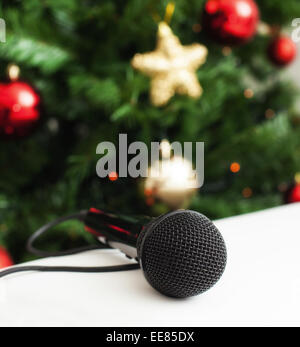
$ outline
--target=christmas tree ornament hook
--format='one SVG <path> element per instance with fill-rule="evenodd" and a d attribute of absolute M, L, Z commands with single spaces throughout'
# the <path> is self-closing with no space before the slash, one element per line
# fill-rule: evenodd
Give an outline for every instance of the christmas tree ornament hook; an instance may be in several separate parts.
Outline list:
<path fill-rule="evenodd" d="M 176 6 L 174 1 L 170 1 L 172 2 L 169 2 L 166 8 L 165 16 L 164 18 L 164 22 L 168 24 L 169 25 L 172 19 L 173 15 L 175 11 L 175 8 Z"/>

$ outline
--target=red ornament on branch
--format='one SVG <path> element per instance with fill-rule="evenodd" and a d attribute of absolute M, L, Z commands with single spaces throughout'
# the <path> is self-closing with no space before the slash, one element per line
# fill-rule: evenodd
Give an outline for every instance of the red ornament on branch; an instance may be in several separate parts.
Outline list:
<path fill-rule="evenodd" d="M 40 115 L 37 107 L 40 101 L 40 99 L 36 92 L 27 83 L 21 82 L 13 82 L 6 84 L 0 84 L 0 135 L 10 136 L 15 135 L 19 137 L 27 135 L 39 119 Z"/>
<path fill-rule="evenodd" d="M 256 33 L 260 16 L 258 7 L 254 0 L 208 0 L 205 5 L 203 17 L 203 28 L 214 40 L 222 44 L 229 45 L 239 45 L 245 43 L 251 39 Z"/>
<path fill-rule="evenodd" d="M 287 200 L 288 203 L 293 203 L 300 202 L 300 184 L 296 184 L 288 193 Z"/>
<path fill-rule="evenodd" d="M 8 252 L 7 252 L 5 248 L 1 247 L 0 248 L 0 269 L 1 269 L 14 265 L 14 264 L 11 257 Z"/>
<path fill-rule="evenodd" d="M 285 66 L 291 63 L 295 58 L 297 54 L 297 49 L 296 44 L 288 37 L 284 36 L 280 36 L 273 40 L 269 47 L 268 52 L 269 57 L 270 59 L 275 65 L 280 66 Z"/>

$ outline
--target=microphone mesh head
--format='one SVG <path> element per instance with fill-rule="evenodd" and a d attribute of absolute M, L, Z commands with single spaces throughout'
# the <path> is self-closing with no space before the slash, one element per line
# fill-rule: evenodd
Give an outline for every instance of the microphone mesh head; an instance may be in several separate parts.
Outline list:
<path fill-rule="evenodd" d="M 188 297 L 200 294 L 211 288 L 221 277 L 225 269 L 227 258 L 227 253 L 224 241 L 220 233 L 211 221 L 206 217 L 199 213 L 191 211 L 177 211 L 161 217 L 153 222 L 140 234 L 137 245 L 139 257 L 145 276 L 149 283 L 162 294 L 173 297 L 182 298 Z"/>

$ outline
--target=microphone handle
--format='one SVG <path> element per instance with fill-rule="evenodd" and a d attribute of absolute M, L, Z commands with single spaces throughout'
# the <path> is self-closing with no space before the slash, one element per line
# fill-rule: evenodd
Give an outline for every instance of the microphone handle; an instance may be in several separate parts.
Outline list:
<path fill-rule="evenodd" d="M 140 233 L 143 229 L 152 219 L 148 217 L 136 217 L 116 215 L 116 214 L 107 212 L 99 209 L 91 208 L 84 219 L 85 230 L 97 237 L 100 241 L 105 243 L 114 248 L 120 249 L 124 253 L 130 258 L 137 258 L 137 253 L 136 249 L 137 239 Z"/>

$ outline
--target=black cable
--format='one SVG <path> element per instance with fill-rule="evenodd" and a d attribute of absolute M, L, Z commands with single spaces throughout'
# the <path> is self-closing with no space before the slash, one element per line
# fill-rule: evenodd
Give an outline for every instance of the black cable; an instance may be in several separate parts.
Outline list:
<path fill-rule="evenodd" d="M 140 268 L 139 263 L 135 264 L 128 264 L 112 266 L 94 267 L 76 267 L 54 266 L 25 266 L 17 267 L 5 270 L 0 272 L 0 278 L 16 273 L 21 272 L 35 271 L 42 272 L 62 272 L 85 273 L 97 273 L 114 272 L 125 271 L 136 270 Z"/>
<path fill-rule="evenodd" d="M 27 250 L 31 253 L 37 256 L 42 257 L 55 257 L 62 256 L 71 255 L 79 253 L 90 250 L 101 248 L 106 248 L 108 247 L 102 244 L 71 249 L 72 250 L 57 252 L 50 252 L 44 251 L 37 249 L 33 246 L 34 242 L 45 233 L 52 228 L 67 221 L 72 220 L 77 220 L 83 222 L 86 216 L 88 211 L 81 211 L 77 213 L 69 216 L 60 218 L 43 226 L 34 233 L 29 239 L 27 243 Z"/>
<path fill-rule="evenodd" d="M 49 252 L 36 249 L 33 245 L 34 242 L 45 233 L 52 228 L 60 224 L 69 220 L 78 220 L 83 222 L 86 215 L 88 211 L 81 211 L 77 213 L 66 217 L 60 218 L 56 220 L 45 225 L 35 232 L 29 239 L 27 243 L 27 250 L 31 253 L 40 257 L 54 257 L 78 254 L 86 251 L 98 249 L 105 249 L 110 248 L 109 246 L 101 243 L 97 245 L 93 245 L 77 248 L 72 249 L 67 251 L 55 252 Z M 65 272 L 88 273 L 95 273 L 114 272 L 136 270 L 140 268 L 139 262 L 136 264 L 128 264 L 112 266 L 94 267 L 50 266 L 22 266 L 8 269 L 0 272 L 0 278 L 16 273 L 23 272 L 31 271 L 46 272 Z"/>

